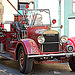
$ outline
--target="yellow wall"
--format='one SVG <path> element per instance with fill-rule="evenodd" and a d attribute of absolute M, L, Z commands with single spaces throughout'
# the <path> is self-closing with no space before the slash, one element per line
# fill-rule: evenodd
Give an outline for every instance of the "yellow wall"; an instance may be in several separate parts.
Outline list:
<path fill-rule="evenodd" d="M 1 2 L 0 3 L 0 23 L 4 22 L 3 21 L 3 6 Z"/>

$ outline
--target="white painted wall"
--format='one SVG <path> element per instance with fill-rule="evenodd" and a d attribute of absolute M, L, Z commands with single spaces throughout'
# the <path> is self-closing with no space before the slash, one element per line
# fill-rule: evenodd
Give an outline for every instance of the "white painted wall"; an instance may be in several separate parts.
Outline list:
<path fill-rule="evenodd" d="M 4 7 L 4 13 L 3 18 L 3 22 L 8 21 L 14 21 L 14 15 L 12 14 L 17 14 L 17 13 L 13 8 L 7 1 L 8 0 L 2 0 L 2 3 Z M 17 5 L 17 1 L 19 0 L 10 0 L 10 2 L 15 6 L 16 10 L 18 6 Z"/>
<path fill-rule="evenodd" d="M 50 9 L 51 20 L 56 19 L 57 20 L 57 24 L 56 22 L 55 26 L 58 26 L 58 18 L 59 18 L 58 11 L 59 7 L 58 9 L 59 1 L 57 0 L 38 0 L 38 8 L 41 9 Z M 58 30 L 58 28 L 55 29 Z"/>
<path fill-rule="evenodd" d="M 69 37 L 74 37 L 75 35 L 75 19 L 69 19 Z"/>
<path fill-rule="evenodd" d="M 12 14 L 18 14 L 15 10 L 7 1 L 7 0 L 1 0 L 4 7 L 4 10 L 3 21 L 5 24 L 5 21 L 14 21 L 14 15 Z M 18 6 L 18 0 L 13 0 L 9 0 L 15 7 L 17 10 Z M 19 0 L 19 1 L 24 2 L 28 2 L 33 1 L 35 0 Z M 32 5 L 30 3 L 30 8 L 32 8 Z"/>
<path fill-rule="evenodd" d="M 61 30 L 61 36 L 64 35 L 64 0 L 61 0 L 61 25 L 63 25 L 63 28 Z"/>

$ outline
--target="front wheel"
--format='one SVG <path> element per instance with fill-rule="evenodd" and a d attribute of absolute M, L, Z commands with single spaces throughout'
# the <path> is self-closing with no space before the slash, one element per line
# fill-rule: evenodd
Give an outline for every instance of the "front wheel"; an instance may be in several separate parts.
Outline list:
<path fill-rule="evenodd" d="M 18 54 L 18 60 L 19 68 L 21 73 L 26 73 L 24 74 L 30 73 L 32 69 L 33 63 L 32 59 L 28 59 L 26 54 L 25 53 L 24 47 L 22 46 L 20 46 Z"/>
<path fill-rule="evenodd" d="M 72 57 L 69 62 L 70 67 L 72 71 L 75 71 L 75 57 Z"/>

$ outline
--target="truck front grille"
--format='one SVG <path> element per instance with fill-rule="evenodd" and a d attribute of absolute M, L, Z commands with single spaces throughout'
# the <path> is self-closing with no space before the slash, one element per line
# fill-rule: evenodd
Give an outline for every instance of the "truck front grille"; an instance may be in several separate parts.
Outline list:
<path fill-rule="evenodd" d="M 43 52 L 54 52 L 59 51 L 59 34 L 46 34 L 42 35 L 45 37 L 45 43 L 43 45 Z"/>

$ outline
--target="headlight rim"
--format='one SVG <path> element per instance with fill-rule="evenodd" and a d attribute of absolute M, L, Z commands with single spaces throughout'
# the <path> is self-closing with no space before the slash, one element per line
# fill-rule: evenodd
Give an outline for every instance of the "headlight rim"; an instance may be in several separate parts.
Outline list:
<path fill-rule="evenodd" d="M 68 40 L 68 38 L 66 35 L 63 35 L 62 37 L 61 35 L 60 41 L 61 43 L 66 43 Z M 62 41 L 63 36 L 64 38 L 65 36 L 67 39 L 65 42 Z"/>
<path fill-rule="evenodd" d="M 45 39 L 43 35 L 38 36 L 37 39 L 38 43 L 41 44 L 43 44 L 45 42 Z M 39 37 L 43 37 L 44 39 L 44 41 L 41 43 L 38 41 L 38 39 Z"/>

